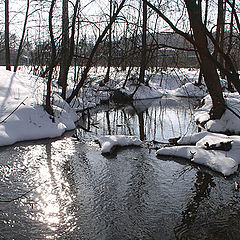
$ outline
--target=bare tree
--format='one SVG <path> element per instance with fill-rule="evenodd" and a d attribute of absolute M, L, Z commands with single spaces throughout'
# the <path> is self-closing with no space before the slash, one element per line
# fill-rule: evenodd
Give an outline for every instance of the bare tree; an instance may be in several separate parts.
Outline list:
<path fill-rule="evenodd" d="M 29 14 L 30 0 L 27 0 L 27 6 L 26 10 L 24 23 L 23 28 L 22 35 L 18 49 L 17 56 L 14 67 L 14 72 L 16 72 L 18 68 L 20 56 L 21 56 L 22 51 L 25 38 L 26 29 L 27 27 L 27 23 L 29 15 Z"/>
<path fill-rule="evenodd" d="M 143 6 L 143 14 L 142 33 L 142 42 L 141 59 L 140 70 L 139 81 L 140 83 L 144 83 L 144 79 L 145 75 L 147 59 L 146 60 L 147 54 L 147 5 L 146 0 L 142 0 Z"/>
<path fill-rule="evenodd" d="M 10 47 L 9 40 L 10 42 L 9 37 L 9 0 L 5 0 L 5 56 L 6 66 L 6 70 L 11 70 L 10 59 Z"/>
<path fill-rule="evenodd" d="M 174 31 L 182 36 L 196 47 L 200 58 L 200 63 L 202 70 L 205 82 L 212 100 L 213 106 L 211 110 L 210 115 L 212 119 L 220 119 L 225 110 L 225 102 L 222 93 L 219 76 L 217 72 L 216 63 L 212 60 L 212 56 L 208 48 L 208 43 L 207 38 L 206 29 L 202 21 L 201 8 L 199 1 L 195 0 L 184 0 L 187 9 L 192 30 L 193 30 L 193 37 L 177 28 L 161 11 L 149 2 L 147 2 L 147 5 L 152 8 L 156 12 L 157 12 L 159 16 L 165 20 Z"/>
<path fill-rule="evenodd" d="M 66 99 L 67 82 L 69 69 L 71 65 L 74 54 L 75 45 L 75 41 L 74 39 L 75 35 L 76 21 L 78 10 L 78 8 L 80 0 L 76 0 L 74 7 L 74 11 L 71 24 L 71 36 L 69 40 L 69 23 L 68 10 L 67 3 L 68 5 L 68 0 L 63 0 L 62 29 L 62 44 L 61 55 L 60 70 L 59 83 L 62 87 L 62 95 L 63 99 Z"/>
<path fill-rule="evenodd" d="M 58 83 L 63 88 L 63 92 L 65 92 L 64 90 L 65 90 L 67 84 L 68 68 L 69 48 L 69 23 L 68 4 L 68 0 L 62 0 L 62 38 L 61 51 L 60 68 L 60 72 L 59 76 Z M 61 97 L 65 98 L 65 93 L 63 93 Z"/>
<path fill-rule="evenodd" d="M 51 104 L 51 87 L 53 70 L 57 64 L 56 53 L 56 48 L 55 41 L 53 33 L 53 23 L 52 25 L 53 12 L 56 2 L 56 0 L 52 0 L 51 3 L 49 14 L 49 30 L 51 42 L 51 59 L 48 73 L 47 88 L 46 98 L 45 109 L 47 112 L 48 113 L 53 116 L 54 115 L 53 110 Z"/>
<path fill-rule="evenodd" d="M 105 83 L 109 81 L 110 69 L 111 69 L 112 55 L 112 24 L 109 29 L 109 37 L 108 42 L 109 40 L 108 49 L 108 55 L 107 70 L 104 80 Z M 110 0 L 109 5 L 110 3 L 110 6 L 109 15 L 111 21 L 113 9 L 113 2 L 114 1 Z"/>
<path fill-rule="evenodd" d="M 212 57 L 210 51 L 209 53 L 207 38 L 204 25 L 202 22 L 201 13 L 201 9 L 199 3 L 196 1 L 189 0 L 185 0 L 186 5 L 189 16 L 190 21 L 192 30 L 196 45 L 200 58 L 202 70 L 204 77 L 205 82 L 211 96 L 212 100 L 213 106 L 211 110 L 210 115 L 212 119 L 220 119 L 225 110 L 225 103 L 222 92 L 220 82 L 215 63 L 212 61 Z"/>
<path fill-rule="evenodd" d="M 70 96 L 67 98 L 67 102 L 70 103 L 73 99 L 73 98 L 77 96 L 86 79 L 91 68 L 93 63 L 93 59 L 95 55 L 100 44 L 106 35 L 113 23 L 116 19 L 119 13 L 122 9 L 123 8 L 126 1 L 127 0 L 122 0 L 116 11 L 113 15 L 109 23 L 105 28 L 98 38 L 92 50 L 88 59 L 85 67 L 82 73 L 81 78 L 79 82 L 75 88 L 72 92 Z"/>

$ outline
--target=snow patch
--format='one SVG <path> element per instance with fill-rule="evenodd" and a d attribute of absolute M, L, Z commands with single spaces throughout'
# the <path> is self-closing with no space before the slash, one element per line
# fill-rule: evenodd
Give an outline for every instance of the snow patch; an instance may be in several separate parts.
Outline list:
<path fill-rule="evenodd" d="M 111 153 L 115 147 L 120 146 L 120 147 L 129 146 L 139 146 L 143 143 L 142 142 L 139 138 L 135 136 L 117 135 L 111 135 L 107 136 L 103 136 L 98 139 L 98 140 L 100 144 L 102 153 L 104 154 Z"/>
<path fill-rule="evenodd" d="M 240 136 L 228 136 L 226 135 L 207 132 L 201 132 L 203 133 L 198 133 L 191 136 L 182 137 L 178 142 L 180 144 L 188 144 L 188 146 L 180 146 L 168 147 L 160 149 L 156 152 L 157 155 L 164 156 L 172 156 L 185 158 L 195 163 L 203 165 L 208 167 L 215 171 L 222 173 L 224 176 L 228 176 L 236 172 L 240 163 L 239 155 L 240 151 Z M 213 150 L 207 149 L 207 146 L 212 145 L 216 145 L 217 148 L 223 143 L 227 143 L 231 141 L 231 148 L 229 151 L 219 150 Z M 195 144 L 195 146 L 189 146 L 189 144 Z"/>
<path fill-rule="evenodd" d="M 218 132 L 224 133 L 229 132 L 233 134 L 240 134 L 240 96 L 236 93 L 225 93 L 225 99 L 227 106 L 232 110 L 226 109 L 220 120 L 210 120 L 210 118 L 209 113 L 212 106 L 212 102 L 210 97 L 208 94 L 204 99 L 204 104 L 195 114 L 195 121 L 200 124 L 205 123 L 204 128 L 209 131 L 214 132 Z"/>
<path fill-rule="evenodd" d="M 55 115 L 54 121 L 51 116 L 47 114 L 41 105 L 43 98 L 44 84 L 44 80 L 35 76 L 19 73 L 13 73 L 9 71 L 0 69 L 0 146 L 9 145 L 19 141 L 47 138 L 52 138 L 60 136 L 67 130 L 75 129 L 75 121 L 78 119 L 74 109 L 71 108 L 61 97 L 56 94 L 55 93 L 53 107 Z"/>

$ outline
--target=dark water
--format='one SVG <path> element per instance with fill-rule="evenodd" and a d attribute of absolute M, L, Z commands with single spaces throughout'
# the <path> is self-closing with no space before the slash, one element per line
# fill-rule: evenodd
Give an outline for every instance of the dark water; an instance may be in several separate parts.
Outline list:
<path fill-rule="evenodd" d="M 126 122 L 119 117 L 114 118 L 114 114 L 122 115 L 122 107 L 117 111 L 111 110 L 106 118 L 106 112 L 96 113 L 90 113 L 90 124 L 86 123 L 92 132 L 87 134 L 80 130 L 76 133 L 80 140 L 70 136 L 55 140 L 47 140 L 17 144 L 11 147 L 0 148 L 0 239 L 109 239 L 227 239 L 240 239 L 240 192 L 234 189 L 234 182 L 239 180 L 239 173 L 227 179 L 205 168 L 194 166 L 183 160 L 166 158 L 162 159 L 157 158 L 154 150 L 146 148 L 130 148 L 119 150 L 116 156 L 108 157 L 102 156 L 98 145 L 90 139 L 94 130 L 97 134 L 108 133 L 110 125 L 112 133 L 123 133 L 130 131 L 140 132 L 137 122 L 138 117 L 132 113 L 126 112 L 126 116 L 129 124 L 123 126 L 120 132 L 120 125 Z M 194 132 L 194 127 L 180 120 L 184 114 L 187 119 L 191 118 L 191 109 L 180 101 L 175 101 L 175 108 L 173 102 L 166 107 L 154 105 L 142 114 L 145 121 L 144 125 L 144 136 L 148 139 L 153 136 L 160 141 L 165 141 L 165 136 L 177 136 L 180 130 L 184 134 L 186 130 Z M 179 115 L 179 121 L 175 121 L 176 117 L 171 117 L 168 121 L 160 120 L 159 112 L 163 116 L 167 116 L 169 112 Z M 149 121 L 150 111 L 157 115 L 157 121 L 152 117 L 150 125 Z M 172 128 L 163 133 L 157 129 L 161 126 L 163 130 L 173 124 Z M 150 131 L 148 126 L 154 126 L 156 121 L 156 131 Z M 114 126 L 114 120 L 119 122 Z M 181 130 L 176 128 L 181 125 Z"/>
<path fill-rule="evenodd" d="M 115 134 L 136 135 L 140 137 L 141 139 L 154 140 L 166 143 L 169 138 L 177 137 L 196 132 L 196 128 L 193 122 L 193 105 L 196 101 L 194 99 L 174 98 L 163 98 L 161 99 L 143 100 L 134 102 L 131 105 L 115 107 L 107 106 L 105 110 L 89 112 L 89 113 L 85 115 L 80 124 L 83 128 L 78 129 L 77 134 L 82 138 L 86 138 L 86 131 L 82 131 L 83 129 L 88 130 L 97 135 L 111 135 Z"/>

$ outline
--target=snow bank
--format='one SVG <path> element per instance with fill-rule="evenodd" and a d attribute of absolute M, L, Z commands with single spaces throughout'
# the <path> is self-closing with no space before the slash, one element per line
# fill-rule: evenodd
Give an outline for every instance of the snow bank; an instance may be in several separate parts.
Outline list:
<path fill-rule="evenodd" d="M 184 85 L 189 82 L 194 82 L 198 81 L 199 71 L 198 69 L 186 69 L 182 68 L 182 69 L 169 68 L 157 73 L 148 73 L 146 77 L 147 79 L 151 79 L 149 81 L 149 86 L 152 86 L 158 89 L 167 90 L 172 90 L 180 88 Z"/>
<path fill-rule="evenodd" d="M 135 100 L 150 99 L 162 97 L 163 95 L 161 91 L 153 87 L 146 86 L 142 84 L 140 86 L 134 95 L 133 98 Z"/>
<path fill-rule="evenodd" d="M 54 107 L 55 116 L 54 121 L 51 116 L 46 113 L 41 105 L 43 97 L 44 84 L 44 80 L 40 78 L 26 74 L 17 73 L 17 74 L 4 70 L 0 69 L 0 146 L 9 145 L 19 141 L 47 138 L 51 138 L 60 136 L 67 130 L 75 128 L 74 122 L 77 120 L 77 116 L 74 110 L 56 94 L 54 94 Z"/>
<path fill-rule="evenodd" d="M 240 97 L 238 93 L 225 93 L 226 104 L 231 110 L 227 109 L 220 119 L 218 120 L 209 120 L 210 118 L 209 114 L 208 114 L 212 106 L 212 104 L 211 99 L 209 95 L 204 98 L 204 100 L 205 104 L 195 113 L 195 119 L 197 123 L 201 124 L 205 122 L 204 128 L 209 131 L 214 132 L 219 132 L 223 133 L 228 132 L 235 134 L 240 134 L 240 118 L 237 116 L 240 116 Z"/>
<path fill-rule="evenodd" d="M 138 87 L 136 86 L 138 85 L 129 85 L 125 91 L 126 94 L 130 95 L 134 92 L 136 88 L 138 88 L 137 90 L 133 97 L 134 100 L 150 99 L 155 98 L 159 98 L 163 96 L 163 95 L 179 97 L 205 97 L 207 94 L 207 89 L 205 85 L 198 86 L 193 82 L 188 82 L 184 84 L 180 84 L 182 85 L 173 89 L 169 89 L 163 88 L 155 83 L 150 82 L 149 86 L 144 86 L 146 85 L 142 84 Z M 167 81 L 165 78 L 165 82 Z"/>
<path fill-rule="evenodd" d="M 138 84 L 132 84 L 134 85 L 130 85 L 125 89 L 121 90 L 121 91 L 129 96 L 131 96 L 134 92 L 133 99 L 136 100 L 150 99 L 159 98 L 163 96 L 163 95 L 162 91 L 154 87 L 147 86 L 143 84 L 140 84 L 138 87 Z"/>
<path fill-rule="evenodd" d="M 180 97 L 203 97 L 207 95 L 207 90 L 205 86 L 197 86 L 193 83 L 191 81 L 191 83 L 189 82 L 176 89 L 172 90 L 167 90 L 166 93 L 168 95 Z"/>
<path fill-rule="evenodd" d="M 143 143 L 142 142 L 138 137 L 134 136 L 116 135 L 112 135 L 110 136 L 103 136 L 98 139 L 98 140 L 100 144 L 102 153 L 104 154 L 111 153 L 114 149 L 114 148 L 118 146 L 122 147 L 127 146 L 139 146 Z"/>
<path fill-rule="evenodd" d="M 177 142 L 180 144 L 195 144 L 195 146 L 179 146 L 169 147 L 163 148 L 157 151 L 157 155 L 165 156 L 169 156 L 182 157 L 187 159 L 195 163 L 204 165 L 210 168 L 215 171 L 222 173 L 224 176 L 228 176 L 236 172 L 240 163 L 240 158 L 239 160 L 240 152 L 240 136 L 228 136 L 221 134 L 216 134 L 207 132 L 203 132 L 190 136 L 183 137 Z M 225 146 L 226 144 L 230 145 L 230 149 L 221 150 L 223 145 Z"/>

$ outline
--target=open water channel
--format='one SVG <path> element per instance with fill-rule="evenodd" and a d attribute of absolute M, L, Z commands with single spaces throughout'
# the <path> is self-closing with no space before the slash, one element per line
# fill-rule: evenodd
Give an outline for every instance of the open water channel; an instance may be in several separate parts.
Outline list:
<path fill-rule="evenodd" d="M 163 99 L 151 101 L 139 101 L 130 106 L 109 108 L 88 112 L 81 121 L 82 127 L 58 139 L 19 143 L 9 147 L 0 147 L 0 239 L 14 239 L 18 240 L 39 239 L 107 240 L 148 239 L 166 240 L 171 239 L 240 239 L 240 192 L 235 190 L 234 183 L 239 181 L 239 173 L 227 179 L 203 167 L 192 165 L 183 159 L 163 158 L 157 158 L 152 145 L 149 141 L 166 142 L 168 138 L 197 132 L 193 122 L 193 105 L 186 99 Z M 136 135 L 148 141 L 143 148 L 126 148 L 118 150 L 116 155 L 107 157 L 102 155 L 99 146 L 94 140 L 98 136 L 105 134 L 119 134 Z"/>

